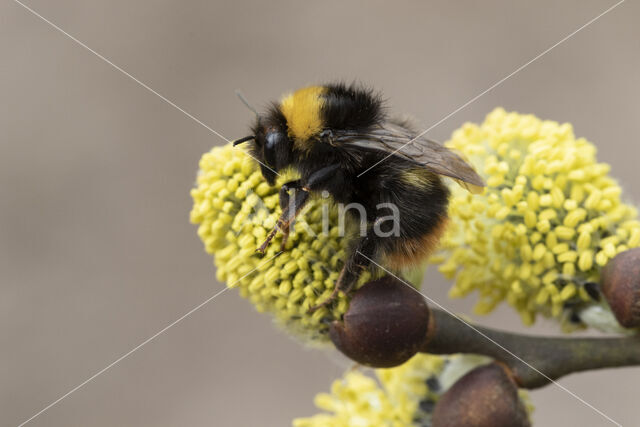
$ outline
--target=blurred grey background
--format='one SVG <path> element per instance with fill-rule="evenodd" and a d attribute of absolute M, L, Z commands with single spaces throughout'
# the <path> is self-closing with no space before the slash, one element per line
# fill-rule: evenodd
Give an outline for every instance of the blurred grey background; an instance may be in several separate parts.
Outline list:
<path fill-rule="evenodd" d="M 223 141 L 11 0 L 2 0 L 0 10 L 0 426 L 18 425 L 221 289 L 211 262 L 188 219 L 190 196 L 200 155 Z M 505 1 L 351 2 L 219 1 L 27 0 L 29 6 L 230 139 L 245 135 L 252 114 L 237 100 L 232 90 L 239 87 L 258 107 L 301 85 L 338 79 L 361 80 L 384 91 L 394 111 L 410 113 L 428 127 L 614 4 L 614 0 L 509 2 Z M 260 315 L 234 291 L 229 290 L 29 423 L 38 426 L 286 426 L 292 418 L 317 413 L 311 401 L 316 393 L 325 390 L 349 365 L 332 353 L 305 349 L 273 327 L 268 316 Z M 575 132 L 599 145 L 599 159 L 611 163 L 629 198 L 640 200 L 640 189 L 633 186 L 638 177 L 640 90 L 640 35 L 638 2 L 629 0 L 435 128 L 429 135 L 441 141 L 465 121 L 479 121 L 496 106 L 575 124 Z M 640 368 L 599 371 L 565 378 L 560 383 L 623 425 L 640 425 L 637 404 Z M 532 393 L 537 426 L 605 426 L 612 425 L 592 409 L 553 385 Z M 474 300 L 447 301 L 447 282 L 431 270 L 424 285 L 430 296 L 453 310 L 468 313 Z M 505 308 L 480 322 L 513 330 L 525 330 L 514 313 Z M 558 333 L 556 324 L 542 321 L 529 332 Z"/>

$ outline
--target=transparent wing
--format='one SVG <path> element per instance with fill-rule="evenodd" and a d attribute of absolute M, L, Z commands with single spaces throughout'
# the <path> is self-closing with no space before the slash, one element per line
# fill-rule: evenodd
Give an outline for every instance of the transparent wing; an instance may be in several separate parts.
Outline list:
<path fill-rule="evenodd" d="M 483 180 L 475 171 L 460 155 L 438 143 L 423 136 L 416 137 L 418 133 L 401 124 L 392 122 L 386 122 L 381 125 L 367 132 L 352 132 L 348 131 L 340 132 L 336 135 L 335 140 L 338 144 L 368 150 L 375 150 L 380 151 L 403 158 L 421 165 L 435 173 L 455 179 L 458 183 L 472 193 L 482 192 L 482 187 L 486 186 Z"/>

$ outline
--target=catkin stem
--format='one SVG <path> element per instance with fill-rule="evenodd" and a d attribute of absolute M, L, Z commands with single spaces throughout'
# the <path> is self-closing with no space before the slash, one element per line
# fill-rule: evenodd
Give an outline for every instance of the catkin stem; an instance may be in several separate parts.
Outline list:
<path fill-rule="evenodd" d="M 433 320 L 429 333 L 429 339 L 421 351 L 432 354 L 472 353 L 489 356 L 507 365 L 514 374 L 514 378 L 520 387 L 530 389 L 539 388 L 563 376 L 577 372 L 606 368 L 640 365 L 640 336 L 605 338 L 572 338 L 544 337 L 516 334 L 478 326 L 470 327 L 459 319 L 437 309 L 432 309 Z"/>

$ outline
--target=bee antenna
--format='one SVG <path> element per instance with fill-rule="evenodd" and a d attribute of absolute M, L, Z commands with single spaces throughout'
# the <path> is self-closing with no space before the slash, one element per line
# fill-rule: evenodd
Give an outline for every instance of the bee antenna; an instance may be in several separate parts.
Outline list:
<path fill-rule="evenodd" d="M 234 141 L 232 146 L 236 146 L 247 141 L 255 139 L 255 137 L 254 135 L 251 135 L 244 137 Z"/>
<path fill-rule="evenodd" d="M 252 106 L 250 104 L 239 89 L 235 89 L 235 93 L 243 104 L 249 109 L 257 116 L 255 117 L 259 117 L 259 114 L 256 109 Z"/>

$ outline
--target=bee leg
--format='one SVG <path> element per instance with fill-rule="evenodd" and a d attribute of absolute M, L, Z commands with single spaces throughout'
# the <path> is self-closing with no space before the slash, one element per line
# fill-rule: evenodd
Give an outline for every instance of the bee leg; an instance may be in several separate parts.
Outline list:
<path fill-rule="evenodd" d="M 286 228 L 282 230 L 282 238 L 280 248 L 280 252 L 282 252 L 285 250 L 286 244 L 287 244 L 290 232 L 290 227 L 286 227 Z"/>
<path fill-rule="evenodd" d="M 337 284 L 341 282 L 346 270 L 346 265 L 341 271 L 339 275 L 335 286 L 332 292 L 328 298 L 324 301 L 316 305 L 309 308 L 307 313 L 312 313 L 323 307 L 328 306 L 333 303 L 337 299 L 338 293 L 341 289 Z"/>
<path fill-rule="evenodd" d="M 256 251 L 264 254 L 266 249 L 279 230 L 282 231 L 284 236 L 281 250 L 283 250 L 289 233 L 291 224 L 307 202 L 309 197 L 309 192 L 303 189 L 300 180 L 296 180 L 284 184 L 280 191 L 280 204 L 282 209 L 282 213 L 276 224 L 260 247 Z M 297 189 L 293 198 L 291 198 L 288 193 L 288 189 Z"/>
<path fill-rule="evenodd" d="M 279 192 L 279 202 L 280 206 L 283 211 L 288 207 L 291 199 L 289 194 L 289 190 L 293 189 L 297 191 L 306 191 L 301 188 L 303 187 L 302 180 L 298 179 L 299 180 L 290 181 L 283 184 Z M 283 229 L 282 230 L 282 240 L 280 250 L 281 252 L 285 250 L 286 243 L 287 243 L 291 228 L 290 225 Z M 300 208 L 293 208 L 297 215 L 301 210 L 303 206 L 298 207 Z"/>
<path fill-rule="evenodd" d="M 309 192 L 318 190 L 329 181 L 336 178 L 336 172 L 340 166 L 339 164 L 333 164 L 322 168 L 312 173 L 306 181 L 298 180 L 288 182 L 284 184 L 280 191 L 280 207 L 284 210 L 285 206 L 289 206 L 290 197 L 288 193 L 289 189 L 301 190 L 302 191 Z M 282 230 L 283 234 L 283 237 L 281 245 L 281 251 L 284 251 L 290 231 L 290 226 Z M 299 213 L 303 206 L 294 206 L 295 214 L 294 218 Z"/>
<path fill-rule="evenodd" d="M 340 164 L 332 164 L 317 170 L 310 175 L 306 182 L 302 187 L 306 189 L 318 190 L 331 181 L 341 176 L 339 172 Z"/>
<path fill-rule="evenodd" d="M 303 180 L 296 180 L 285 183 L 281 188 L 279 194 L 282 213 L 274 229 L 270 232 L 265 241 L 256 251 L 263 254 L 271 241 L 279 231 L 283 231 L 283 240 L 281 246 L 281 251 L 284 250 L 290 230 L 290 226 L 307 202 L 311 191 L 319 190 L 330 181 L 340 176 L 337 172 L 341 164 L 331 164 L 312 173 L 304 183 Z M 288 192 L 291 189 L 298 190 L 292 200 Z"/>
<path fill-rule="evenodd" d="M 302 189 L 302 180 L 294 180 L 284 183 L 279 190 L 279 203 L 281 208 L 283 212 L 289 206 L 290 200 L 289 190 L 294 189 Z"/>
<path fill-rule="evenodd" d="M 341 290 L 345 295 L 349 294 L 357 283 L 362 271 L 369 267 L 373 258 L 377 250 L 378 242 L 375 236 L 368 235 L 363 237 L 356 243 L 355 248 L 347 260 L 337 280 L 331 295 L 324 301 L 310 308 L 308 312 L 313 312 L 322 307 L 327 306 L 333 303 Z"/>

